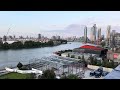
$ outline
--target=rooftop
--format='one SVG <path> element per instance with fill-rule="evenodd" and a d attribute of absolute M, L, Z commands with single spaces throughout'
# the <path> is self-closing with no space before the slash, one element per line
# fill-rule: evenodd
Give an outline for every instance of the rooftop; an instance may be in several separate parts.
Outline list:
<path fill-rule="evenodd" d="M 79 48 L 82 48 L 87 49 L 98 50 L 102 50 L 104 49 L 98 46 L 90 45 L 84 45 Z"/>

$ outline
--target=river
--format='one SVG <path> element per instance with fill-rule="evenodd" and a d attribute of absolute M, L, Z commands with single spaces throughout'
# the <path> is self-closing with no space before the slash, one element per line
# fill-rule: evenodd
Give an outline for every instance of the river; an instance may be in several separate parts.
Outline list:
<path fill-rule="evenodd" d="M 13 50 L 4 50 L 0 51 L 0 68 L 3 68 L 7 66 L 16 66 L 18 62 L 23 62 L 21 63 L 25 64 L 29 63 L 29 61 L 35 58 L 39 59 L 45 56 L 47 56 L 47 57 L 52 55 L 53 53 L 54 52 L 62 50 L 72 49 L 80 47 L 82 44 L 83 43 L 77 42 L 71 42 L 71 45 L 68 41 L 68 44 L 64 44 L 57 46 L 51 47 L 37 48 L 27 49 Z"/>

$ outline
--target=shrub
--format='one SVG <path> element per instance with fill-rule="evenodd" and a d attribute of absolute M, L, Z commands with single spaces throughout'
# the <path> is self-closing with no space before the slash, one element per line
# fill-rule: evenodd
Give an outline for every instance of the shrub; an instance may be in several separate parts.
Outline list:
<path fill-rule="evenodd" d="M 97 61 L 97 64 L 95 65 L 100 66 L 102 65 L 101 62 L 102 61 Z"/>
<path fill-rule="evenodd" d="M 80 55 L 79 57 L 78 55 L 78 59 L 81 59 Z"/>
<path fill-rule="evenodd" d="M 19 62 L 17 66 L 19 69 L 23 66 L 23 64 Z"/>
<path fill-rule="evenodd" d="M 68 52 L 68 57 L 70 57 L 70 54 Z"/>
<path fill-rule="evenodd" d="M 82 57 L 83 62 L 85 59 L 83 54 Z"/>
<path fill-rule="evenodd" d="M 53 70 L 49 70 L 49 69 L 45 71 L 44 70 L 42 77 L 41 75 L 41 79 L 56 79 L 56 76 Z"/>
<path fill-rule="evenodd" d="M 75 56 L 73 55 L 71 55 L 71 58 L 75 58 Z"/>

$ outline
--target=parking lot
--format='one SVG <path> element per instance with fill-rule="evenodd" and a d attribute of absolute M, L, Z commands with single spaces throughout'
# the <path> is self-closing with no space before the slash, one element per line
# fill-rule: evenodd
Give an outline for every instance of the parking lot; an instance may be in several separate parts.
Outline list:
<path fill-rule="evenodd" d="M 86 70 L 84 76 L 86 76 L 82 79 L 103 79 L 105 78 L 101 76 L 100 78 L 95 78 L 95 76 L 90 76 L 90 72 L 95 70 Z"/>

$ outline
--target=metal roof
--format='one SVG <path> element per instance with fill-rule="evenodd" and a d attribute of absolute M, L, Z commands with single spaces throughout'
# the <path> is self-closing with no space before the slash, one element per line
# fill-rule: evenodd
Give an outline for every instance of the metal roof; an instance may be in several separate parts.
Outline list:
<path fill-rule="evenodd" d="M 106 75 L 104 79 L 120 79 L 120 65 L 118 65 L 114 70 L 107 75 Z"/>
<path fill-rule="evenodd" d="M 85 49 L 98 50 L 103 50 L 103 48 L 97 46 L 91 45 L 84 45 L 79 48 L 81 48 Z"/>

